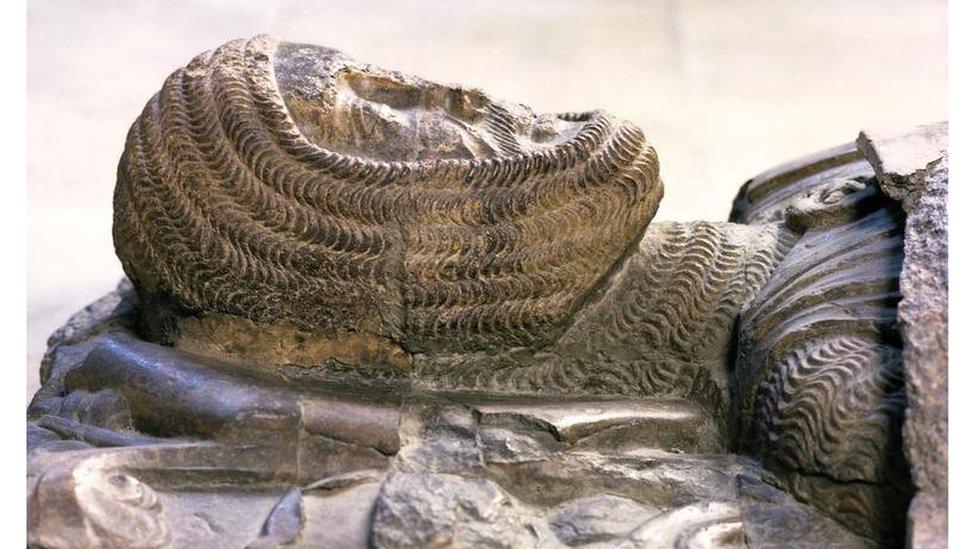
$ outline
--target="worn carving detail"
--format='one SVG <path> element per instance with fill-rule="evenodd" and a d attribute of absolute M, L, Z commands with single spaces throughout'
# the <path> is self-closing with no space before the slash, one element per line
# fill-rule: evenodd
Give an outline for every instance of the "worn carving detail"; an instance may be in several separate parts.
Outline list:
<path fill-rule="evenodd" d="M 139 547 L 158 547 L 167 541 L 168 534 L 164 525 L 160 519 L 161 507 L 156 494 L 153 489 L 132 476 L 121 473 L 113 473 L 102 477 L 85 475 L 76 489 L 80 505 L 95 532 L 103 539 L 114 541 L 118 546 Z M 76 472 L 76 477 L 82 472 Z"/>
<path fill-rule="evenodd" d="M 696 222 L 652 225 L 646 233 L 639 251 L 628 259 L 625 269 L 615 280 L 605 295 L 562 340 L 563 344 L 583 339 L 582 333 L 599 325 L 603 327 L 588 343 L 591 354 L 610 353 L 625 347 L 643 347 L 633 354 L 657 353 L 688 362 L 703 362 L 721 357 L 728 352 L 732 323 L 741 306 L 752 298 L 788 250 L 793 240 L 792 234 L 772 225 L 754 229 L 730 224 Z"/>
<path fill-rule="evenodd" d="M 870 159 L 882 188 L 890 197 L 900 200 L 907 215 L 905 231 L 905 259 L 900 279 L 900 288 L 903 298 L 898 306 L 898 322 L 903 341 L 907 404 L 904 432 L 905 452 L 911 465 L 913 485 L 918 491 L 912 501 L 908 521 L 908 542 L 916 547 L 946 547 L 948 543 L 948 272 L 948 121 L 917 127 L 907 134 L 891 136 L 862 131 L 857 146 Z"/>
<path fill-rule="evenodd" d="M 258 323 L 287 324 L 314 331 L 356 330 L 403 340 L 416 349 L 538 343 L 555 337 L 652 217 L 661 196 L 656 155 L 638 128 L 601 113 L 537 117 L 522 107 L 514 113 L 478 92 L 441 86 L 358 63 L 326 48 L 280 44 L 267 37 L 233 42 L 201 55 L 171 75 L 130 130 L 116 188 L 114 234 L 118 256 L 144 302 L 170 304 L 188 312 L 213 311 L 243 316 Z M 470 159 L 427 151 L 422 162 L 401 160 L 401 153 L 370 149 L 360 156 L 335 152 L 375 141 L 364 124 L 391 124 L 400 118 L 382 119 L 383 105 L 409 111 L 432 110 L 447 128 L 481 125 L 493 147 L 475 147 Z M 314 104 L 299 72 L 305 63 L 324 66 L 323 98 Z M 300 104 L 305 127 L 311 118 L 328 122 L 317 144 L 305 136 L 288 107 Z M 408 128 L 433 130 L 430 121 L 405 121 Z"/>
<path fill-rule="evenodd" d="M 352 60 L 336 50 L 260 37 L 226 43 L 171 74 L 132 126 L 119 167 L 112 234 L 129 282 L 76 315 L 51 338 L 42 368 L 44 384 L 27 411 L 28 544 L 39 547 L 398 547 L 402 546 L 863 547 L 942 544 L 946 525 L 946 269 L 944 124 L 895 140 L 870 137 L 771 170 L 745 183 L 728 222 L 650 223 L 662 194 L 656 154 L 637 127 L 600 112 L 542 115 L 463 86 L 441 84 Z"/>
<path fill-rule="evenodd" d="M 879 481 L 885 479 L 885 456 L 896 449 L 898 423 L 891 420 L 900 416 L 904 404 L 903 381 L 899 367 L 900 357 L 897 349 L 855 337 L 838 336 L 806 343 L 792 350 L 770 369 L 768 376 L 760 385 L 757 396 L 757 438 L 761 453 L 773 455 L 786 466 L 799 471 L 826 475 L 840 481 Z"/>
<path fill-rule="evenodd" d="M 796 199 L 801 198 L 827 181 L 834 179 L 862 180 L 874 176 L 871 167 L 852 142 L 831 149 L 819 152 L 773 168 L 747 181 L 740 189 L 733 206 L 730 220 L 750 224 L 774 222 L 785 222 L 787 209 Z"/>
<path fill-rule="evenodd" d="M 857 179 L 831 177 L 839 169 L 849 171 L 862 164 L 850 161 L 845 147 L 834 151 L 838 159 L 815 157 L 813 167 L 796 167 L 792 173 L 802 177 L 779 175 L 780 180 L 759 182 L 767 187 L 785 186 L 759 201 L 763 218 L 782 215 L 785 224 L 800 237 L 742 316 L 735 380 L 738 434 L 744 449 L 762 456 L 770 466 L 784 470 L 811 500 L 860 532 L 873 537 L 898 536 L 906 497 L 904 460 L 899 449 L 905 397 L 900 341 L 895 320 L 902 255 L 904 221 L 897 204 L 886 199 L 871 176 L 856 175 Z M 831 483 L 861 483 L 853 500 L 849 490 L 835 490 Z M 866 505 L 841 505 L 838 496 L 850 502 L 867 499 Z M 749 210 L 740 205 L 735 215 L 749 219 Z M 789 201 L 771 202 L 769 196 L 791 197 Z M 794 185 L 808 190 L 802 193 L 789 191 Z M 803 474 L 817 477 L 816 481 L 804 481 Z"/>
<path fill-rule="evenodd" d="M 423 385 L 442 388 L 480 388 L 503 393 L 572 394 L 582 391 L 592 394 L 654 396 L 691 398 L 704 404 L 719 418 L 728 407 L 727 362 L 732 346 L 733 324 L 742 305 L 750 301 L 794 242 L 796 236 L 775 224 L 757 227 L 720 223 L 687 223 L 650 224 L 638 248 L 608 283 L 605 291 L 579 317 L 572 327 L 553 345 L 540 352 L 515 351 L 501 354 L 436 357 L 423 359 L 416 375 Z"/>
<path fill-rule="evenodd" d="M 28 506 L 29 544 L 46 547 L 120 547 L 149 548 L 160 547 L 170 541 L 170 535 L 162 518 L 162 507 L 155 491 L 137 478 L 117 470 L 103 467 L 103 461 L 95 457 L 82 460 L 75 466 L 64 467 L 60 462 L 45 472 L 37 482 Z"/>

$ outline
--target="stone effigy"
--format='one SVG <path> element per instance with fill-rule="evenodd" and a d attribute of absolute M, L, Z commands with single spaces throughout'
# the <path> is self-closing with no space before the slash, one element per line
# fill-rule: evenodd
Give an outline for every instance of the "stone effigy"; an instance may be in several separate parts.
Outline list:
<path fill-rule="evenodd" d="M 440 85 L 352 61 L 333 50 L 257 39 L 229 43 L 197 58 L 169 78 L 130 130 L 116 188 L 114 236 L 121 261 L 142 300 L 183 311 L 234 315 L 258 323 L 282 324 L 326 334 L 349 332 L 393 340 L 417 352 L 534 344 L 554 338 L 649 222 L 662 195 L 655 154 L 638 128 L 600 113 L 537 116 L 524 107 L 497 102 L 478 91 Z M 156 338 L 173 338 L 163 318 Z"/>
<path fill-rule="evenodd" d="M 80 312 L 51 337 L 42 368 L 43 385 L 28 408 L 28 537 L 34 547 L 333 546 L 567 546 L 686 547 L 821 545 L 852 547 L 897 544 L 944 545 L 946 497 L 945 124 L 895 139 L 872 137 L 766 172 L 743 186 L 729 222 L 651 223 L 663 193 L 656 154 L 639 128 L 601 112 L 543 115 L 462 86 L 440 84 L 362 63 L 331 49 L 259 37 L 227 43 L 172 73 L 133 125 L 118 169 L 113 237 L 127 277 L 114 292 Z M 942 333 L 917 329 L 936 318 Z"/>

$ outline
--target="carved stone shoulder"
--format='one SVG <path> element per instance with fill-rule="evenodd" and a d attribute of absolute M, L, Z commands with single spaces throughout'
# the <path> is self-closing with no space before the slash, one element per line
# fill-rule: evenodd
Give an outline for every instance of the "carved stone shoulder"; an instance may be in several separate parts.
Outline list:
<path fill-rule="evenodd" d="M 742 314 L 734 377 L 737 435 L 741 450 L 757 455 L 789 481 L 793 491 L 865 535 L 897 539 L 909 491 L 904 461 L 899 450 L 904 403 L 904 389 L 901 347 L 895 315 L 899 299 L 898 278 L 901 271 L 904 221 L 898 204 L 885 196 L 870 173 L 870 167 L 853 145 L 834 149 L 753 179 L 744 187 L 734 216 L 744 219 L 780 218 L 799 238 L 749 307 Z"/>

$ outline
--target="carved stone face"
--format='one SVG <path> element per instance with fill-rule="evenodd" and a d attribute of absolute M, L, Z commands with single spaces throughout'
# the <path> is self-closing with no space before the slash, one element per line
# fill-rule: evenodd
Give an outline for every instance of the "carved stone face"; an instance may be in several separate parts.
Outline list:
<path fill-rule="evenodd" d="M 578 133 L 583 123 L 564 119 L 552 114 L 537 115 L 524 105 L 511 104 L 493 99 L 478 89 L 443 84 L 358 62 L 327 48 L 298 44 L 282 44 L 276 56 L 277 79 L 289 110 L 302 132 L 316 144 L 336 152 L 383 161 L 417 161 L 441 159 L 473 159 L 518 154 L 549 147 L 567 140 Z M 301 72 L 294 70 L 297 65 L 306 68 Z"/>
<path fill-rule="evenodd" d="M 876 187 L 857 180 L 840 178 L 829 181 L 798 198 L 786 210 L 786 220 L 789 227 L 797 231 L 803 231 L 812 228 L 825 228 L 853 222 L 866 211 L 876 209 L 879 196 Z"/>

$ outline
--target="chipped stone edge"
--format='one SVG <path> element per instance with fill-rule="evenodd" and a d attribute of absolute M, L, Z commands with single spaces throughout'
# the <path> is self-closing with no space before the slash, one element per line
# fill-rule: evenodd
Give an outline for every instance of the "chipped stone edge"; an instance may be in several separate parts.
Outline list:
<path fill-rule="evenodd" d="M 905 258 L 900 280 L 902 299 L 899 303 L 898 319 L 905 349 L 906 417 L 903 429 L 905 438 L 904 449 L 911 465 L 913 481 L 917 490 L 908 513 L 907 547 L 948 547 L 948 234 L 947 223 L 948 171 L 948 121 L 943 121 L 918 127 L 903 135 L 886 135 L 878 132 L 862 131 L 856 141 L 857 147 L 873 167 L 882 190 L 890 197 L 901 202 L 906 213 Z"/>

